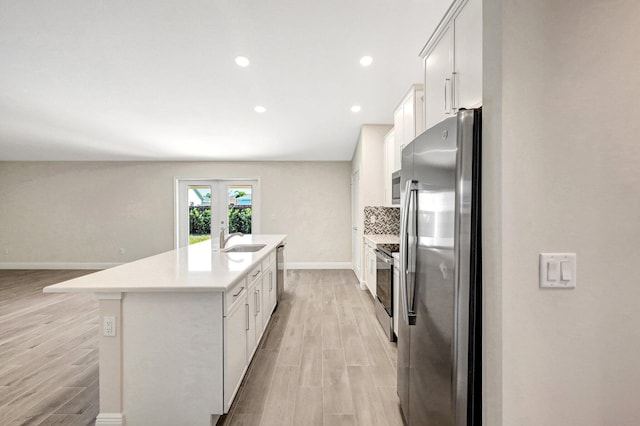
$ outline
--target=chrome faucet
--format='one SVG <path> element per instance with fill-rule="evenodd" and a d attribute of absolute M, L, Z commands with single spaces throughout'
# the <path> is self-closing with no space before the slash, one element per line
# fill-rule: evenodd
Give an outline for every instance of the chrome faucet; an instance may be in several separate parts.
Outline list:
<path fill-rule="evenodd" d="M 240 232 L 237 232 L 230 234 L 226 237 L 225 236 L 225 228 L 223 227 L 220 232 L 219 237 L 219 245 L 220 249 L 224 249 L 226 245 L 226 244 L 232 237 L 237 236 L 244 236 L 244 234 Z"/>

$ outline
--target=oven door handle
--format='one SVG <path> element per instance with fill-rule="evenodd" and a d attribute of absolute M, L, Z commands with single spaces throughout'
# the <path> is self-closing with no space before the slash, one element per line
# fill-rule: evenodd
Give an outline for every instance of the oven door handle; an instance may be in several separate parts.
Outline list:
<path fill-rule="evenodd" d="M 375 249 L 376 257 L 382 261 L 387 264 L 393 264 L 393 258 L 390 258 L 380 250 L 379 249 Z"/>

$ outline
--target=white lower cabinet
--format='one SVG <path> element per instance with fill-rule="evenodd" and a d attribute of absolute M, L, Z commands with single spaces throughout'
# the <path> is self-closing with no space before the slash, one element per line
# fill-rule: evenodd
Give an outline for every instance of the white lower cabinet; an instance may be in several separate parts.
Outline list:
<path fill-rule="evenodd" d="M 235 286 L 232 292 L 235 296 L 235 302 L 230 306 L 224 319 L 225 338 L 224 343 L 225 352 L 224 361 L 224 402 L 225 412 L 228 411 L 239 386 L 247 365 L 247 347 L 246 340 L 237 336 L 245 336 L 247 332 L 249 313 L 247 302 L 247 294 L 246 285 L 243 279 L 240 285 Z"/>
<path fill-rule="evenodd" d="M 249 315 L 246 339 L 247 364 L 249 363 L 254 353 L 257 346 L 257 342 L 261 336 L 262 328 L 262 319 L 260 313 L 260 296 L 259 294 L 262 287 L 261 270 L 261 266 L 259 266 L 251 272 L 247 278 L 251 282 L 248 286 L 247 303 Z"/>
<path fill-rule="evenodd" d="M 374 243 L 369 242 L 365 236 L 365 275 L 366 285 L 373 297 L 376 297 L 376 277 L 377 259 L 375 251 L 376 248 Z"/>
<path fill-rule="evenodd" d="M 276 274 L 275 267 L 275 262 L 270 262 L 268 267 L 264 269 L 263 276 L 263 291 L 264 295 L 263 298 L 264 314 L 268 317 L 271 312 L 273 312 L 277 302 Z M 267 323 L 265 321 L 265 328 Z"/>
<path fill-rule="evenodd" d="M 226 413 L 231 405 L 245 372 L 253 357 L 276 304 L 277 298 L 275 263 L 275 251 L 273 251 L 240 282 L 231 288 L 225 296 L 227 309 L 224 321 L 224 408 Z"/>

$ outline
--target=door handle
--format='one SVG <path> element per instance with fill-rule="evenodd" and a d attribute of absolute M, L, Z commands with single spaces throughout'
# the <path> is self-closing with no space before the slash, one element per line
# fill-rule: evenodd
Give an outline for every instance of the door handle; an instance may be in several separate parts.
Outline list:
<path fill-rule="evenodd" d="M 456 99 L 456 84 L 457 74 L 456 72 L 452 72 L 451 83 L 451 108 L 450 112 L 456 113 L 456 112 L 458 108 L 458 103 Z"/>
<path fill-rule="evenodd" d="M 235 298 L 241 294 L 244 290 L 245 286 L 241 287 L 237 293 L 232 295 L 233 297 L 234 298 Z"/>
<path fill-rule="evenodd" d="M 250 329 L 249 324 L 249 305 L 247 304 L 245 304 L 246 317 L 246 321 L 245 330 L 248 331 Z"/>
<path fill-rule="evenodd" d="M 400 243 L 400 296 L 404 319 L 407 324 L 411 325 L 415 323 L 415 315 L 413 311 L 415 292 L 415 255 L 409 242 L 409 220 L 415 220 L 416 213 L 411 209 L 417 204 L 417 199 L 418 181 L 408 180 L 405 187 L 405 194 L 404 203 L 402 207 L 402 213 Z M 415 229 L 415 225 L 411 229 Z"/>
<path fill-rule="evenodd" d="M 446 87 L 451 85 L 451 79 L 449 78 L 445 78 L 444 81 L 444 114 L 451 114 L 451 108 L 447 106 L 448 102 L 448 97 L 449 91 Z"/>

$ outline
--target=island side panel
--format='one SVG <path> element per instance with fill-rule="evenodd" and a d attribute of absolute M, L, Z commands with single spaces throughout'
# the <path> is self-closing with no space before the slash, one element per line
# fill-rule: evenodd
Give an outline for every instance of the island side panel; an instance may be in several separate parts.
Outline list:
<path fill-rule="evenodd" d="M 123 397 L 124 411 L 127 424 L 147 424 L 202 425 L 211 426 L 211 416 L 223 414 L 223 292 L 146 292 L 142 293 L 126 293 L 122 299 L 123 333 Z"/>
<path fill-rule="evenodd" d="M 100 319 L 99 338 L 99 382 L 100 390 L 99 395 L 100 411 L 96 421 L 96 426 L 111 425 L 123 425 L 122 394 L 122 326 L 121 293 L 99 293 L 95 295 L 99 301 L 99 315 Z M 105 336 L 104 327 L 104 317 L 115 317 L 115 336 Z"/>

